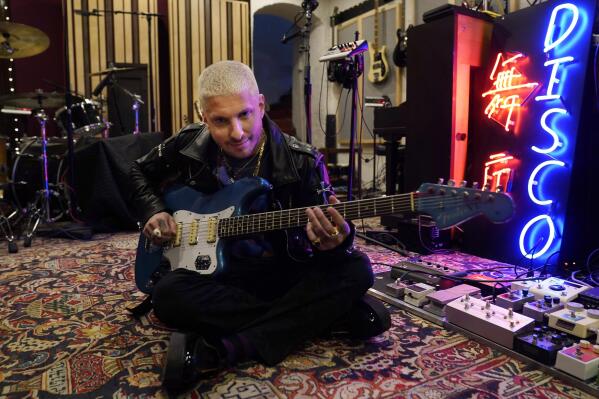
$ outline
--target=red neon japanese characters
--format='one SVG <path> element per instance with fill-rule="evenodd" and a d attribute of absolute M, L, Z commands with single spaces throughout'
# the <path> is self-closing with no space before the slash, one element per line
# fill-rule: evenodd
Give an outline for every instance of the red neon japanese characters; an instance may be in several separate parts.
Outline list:
<path fill-rule="evenodd" d="M 504 60 L 504 53 L 498 53 L 495 64 L 490 76 L 490 80 L 493 81 L 492 88 L 482 94 L 482 98 L 489 97 L 491 98 L 484 112 L 487 117 L 494 120 L 504 127 L 505 131 L 510 131 L 515 124 L 518 110 L 526 101 L 534 89 L 539 84 L 536 82 L 528 82 L 526 77 L 520 73 L 517 67 L 519 63 L 524 62 L 526 58 L 522 53 L 511 54 Z"/>
<path fill-rule="evenodd" d="M 485 163 L 484 176 L 483 180 L 491 191 L 497 191 L 498 188 L 505 192 L 509 191 L 512 182 L 514 163 L 515 162 L 514 157 L 504 152 L 490 155 L 489 160 Z"/>

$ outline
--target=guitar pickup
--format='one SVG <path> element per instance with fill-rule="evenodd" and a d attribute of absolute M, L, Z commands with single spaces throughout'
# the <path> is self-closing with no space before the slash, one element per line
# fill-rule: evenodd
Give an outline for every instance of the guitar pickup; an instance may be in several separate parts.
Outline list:
<path fill-rule="evenodd" d="M 199 220 L 196 219 L 191 222 L 190 231 L 188 240 L 188 244 L 191 245 L 196 245 L 198 242 L 198 232 Z"/>
<path fill-rule="evenodd" d="M 177 247 L 181 246 L 182 237 L 183 227 L 183 223 L 178 221 L 177 226 L 175 238 L 173 241 L 173 247 Z"/>
<path fill-rule="evenodd" d="M 210 217 L 208 220 L 208 228 L 207 243 L 211 244 L 216 242 L 217 235 L 218 219 L 219 218 L 214 217 Z"/>

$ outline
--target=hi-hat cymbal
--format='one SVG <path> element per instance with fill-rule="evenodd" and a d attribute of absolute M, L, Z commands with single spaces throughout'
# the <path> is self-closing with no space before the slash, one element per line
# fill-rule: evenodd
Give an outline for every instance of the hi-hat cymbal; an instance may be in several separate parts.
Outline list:
<path fill-rule="evenodd" d="M 13 58 L 15 59 L 33 56 L 43 52 L 49 47 L 50 41 L 48 37 L 45 33 L 38 29 L 27 25 L 3 21 L 0 24 L 0 58 Z"/>
<path fill-rule="evenodd" d="M 0 105 L 5 106 L 28 108 L 32 109 L 39 108 L 59 108 L 65 104 L 65 94 L 60 92 L 44 92 L 40 90 L 32 92 L 16 93 L 0 96 Z"/>
<path fill-rule="evenodd" d="M 93 76 L 104 75 L 113 72 L 120 72 L 141 69 L 141 67 L 110 67 L 105 70 L 97 72 L 91 73 L 90 72 L 89 76 Z"/>

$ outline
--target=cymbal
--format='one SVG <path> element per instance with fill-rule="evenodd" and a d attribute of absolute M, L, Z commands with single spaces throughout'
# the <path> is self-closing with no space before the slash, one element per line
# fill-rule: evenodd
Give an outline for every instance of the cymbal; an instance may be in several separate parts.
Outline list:
<path fill-rule="evenodd" d="M 104 75 L 113 72 L 120 72 L 141 69 L 141 67 L 112 67 L 111 68 L 107 68 L 107 69 L 102 71 L 91 73 L 90 72 L 89 76 L 93 76 Z"/>
<path fill-rule="evenodd" d="M 36 55 L 46 50 L 50 44 L 50 40 L 44 32 L 36 28 L 22 24 L 3 21 L 0 24 L 0 58 L 11 58 L 15 59 L 28 57 Z"/>
<path fill-rule="evenodd" d="M 0 105 L 5 106 L 19 107 L 32 109 L 39 108 L 58 108 L 65 105 L 65 93 L 57 92 L 43 92 L 41 89 L 33 92 L 15 93 L 0 96 Z"/>

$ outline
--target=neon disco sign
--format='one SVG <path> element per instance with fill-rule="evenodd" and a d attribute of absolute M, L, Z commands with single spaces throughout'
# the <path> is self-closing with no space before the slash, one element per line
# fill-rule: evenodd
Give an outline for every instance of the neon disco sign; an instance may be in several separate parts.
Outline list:
<path fill-rule="evenodd" d="M 520 253 L 527 258 L 533 259 L 543 256 L 552 246 L 556 240 L 560 229 L 556 226 L 552 212 L 554 199 L 543 196 L 543 182 L 547 182 L 548 176 L 560 169 L 569 167 L 560 157 L 564 152 L 567 143 L 564 139 L 568 132 L 560 131 L 557 121 L 570 116 L 563 98 L 560 93 L 566 79 L 566 73 L 569 67 L 576 64 L 574 56 L 567 54 L 572 44 L 577 40 L 575 30 L 580 28 L 580 12 L 578 7 L 571 3 L 564 3 L 553 7 L 545 35 L 543 51 L 546 56 L 544 66 L 549 72 L 549 79 L 543 86 L 540 94 L 534 98 L 544 109 L 539 121 L 544 137 L 539 136 L 541 142 L 550 144 L 537 144 L 530 146 L 531 150 L 542 156 L 541 160 L 531 171 L 526 185 L 528 197 L 536 209 L 542 209 L 525 223 L 520 233 L 518 242 Z M 547 232 L 546 239 L 542 237 L 535 242 L 533 237 L 543 230 Z"/>

